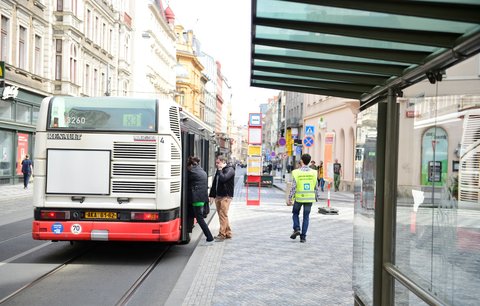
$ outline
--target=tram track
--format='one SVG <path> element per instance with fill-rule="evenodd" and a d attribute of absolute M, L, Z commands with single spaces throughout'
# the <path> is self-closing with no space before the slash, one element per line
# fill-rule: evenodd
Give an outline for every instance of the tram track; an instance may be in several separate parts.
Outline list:
<path fill-rule="evenodd" d="M 97 246 L 90 246 L 88 248 L 64 261 L 64 262 L 55 268 L 50 270 L 51 271 L 46 272 L 18 289 L 0 300 L 0 304 L 3 304 L 14 299 L 18 295 L 32 287 L 36 284 L 54 274 L 63 269 L 86 254 L 93 250 Z M 48 242 L 33 249 L 28 251 L 29 253 L 38 249 L 46 246 L 51 244 L 51 242 Z M 16 256 L 10 260 L 5 261 L 4 264 L 12 261 L 24 255 L 23 253 Z"/>
<path fill-rule="evenodd" d="M 162 251 L 157 257 L 154 261 L 141 275 L 126 292 L 119 300 L 115 305 L 118 306 L 122 306 L 127 304 L 134 295 L 137 290 L 148 277 L 152 271 L 156 268 L 163 258 L 168 252 L 170 250 L 171 246 L 169 246 L 163 250 Z"/>
<path fill-rule="evenodd" d="M 1 299 L 0 300 L 0 305 L 14 305 L 21 304 L 33 298 L 38 294 L 39 288 L 43 288 L 50 283 L 56 283 L 60 279 L 66 275 L 71 275 L 72 267 L 79 273 L 83 275 L 89 274 L 88 269 L 77 270 L 87 262 L 91 263 L 91 259 L 101 257 L 92 263 L 95 265 L 105 266 L 103 257 L 105 256 L 104 252 L 113 248 L 119 247 L 118 243 L 117 245 L 95 244 L 86 247 L 56 266 L 43 273 Z M 138 261 L 139 266 L 136 271 L 128 274 L 137 274 L 135 278 L 125 278 L 124 282 L 125 286 L 121 292 L 117 286 L 117 293 L 111 295 L 112 300 L 107 304 L 116 305 L 127 305 L 136 295 L 138 291 L 156 268 L 161 264 L 162 260 L 169 252 L 174 245 L 166 245 L 160 248 L 151 244 L 149 247 L 139 246 L 146 251 L 151 250 L 157 250 L 148 257 Z M 104 286 L 95 288 L 99 292 L 110 292 L 111 284 L 107 282 L 101 282 Z M 39 305 L 46 305 L 45 302 L 52 303 L 59 296 L 54 295 L 47 299 L 43 298 Z M 11 263 L 21 258 L 23 254 L 18 254 L 10 259 L 7 263 Z M 75 288 L 75 280 L 67 281 L 66 288 Z M 53 244 L 49 242 L 39 246 L 35 249 L 41 248 Z M 115 265 L 121 262 L 128 263 L 124 260 L 129 257 L 116 261 Z M 90 274 L 90 279 L 95 279 L 98 274 Z M 29 254 L 36 250 L 31 249 Z M 72 305 L 76 305 L 74 301 Z"/>

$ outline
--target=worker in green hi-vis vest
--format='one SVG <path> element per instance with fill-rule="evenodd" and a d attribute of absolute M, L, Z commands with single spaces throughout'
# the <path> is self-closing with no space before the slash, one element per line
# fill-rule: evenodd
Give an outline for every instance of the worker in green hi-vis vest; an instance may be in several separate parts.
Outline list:
<path fill-rule="evenodd" d="M 292 216 L 293 222 L 293 232 L 290 238 L 295 240 L 297 236 L 300 236 L 300 242 L 305 243 L 306 241 L 306 236 L 309 224 L 309 216 L 311 211 L 312 205 L 316 200 L 317 190 L 317 171 L 308 166 L 311 160 L 311 156 L 308 154 L 303 154 L 301 157 L 301 167 L 293 171 L 292 172 L 293 181 L 288 200 L 290 206 L 293 202 Z M 303 218 L 302 227 L 300 227 L 299 213 L 303 205 Z"/>

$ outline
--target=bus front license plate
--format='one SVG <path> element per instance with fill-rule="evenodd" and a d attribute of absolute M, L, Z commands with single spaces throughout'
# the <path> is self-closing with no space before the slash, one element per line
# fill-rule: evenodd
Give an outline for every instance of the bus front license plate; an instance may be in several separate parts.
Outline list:
<path fill-rule="evenodd" d="M 85 212 L 85 218 L 88 219 L 117 219 L 117 213 L 113 212 Z"/>

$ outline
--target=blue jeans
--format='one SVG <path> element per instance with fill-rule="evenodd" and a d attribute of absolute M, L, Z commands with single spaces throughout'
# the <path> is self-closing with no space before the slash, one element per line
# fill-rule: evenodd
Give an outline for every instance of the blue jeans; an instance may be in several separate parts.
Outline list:
<path fill-rule="evenodd" d="M 293 230 L 301 230 L 301 238 L 305 238 L 308 229 L 309 223 L 309 216 L 311 211 L 312 205 L 312 203 L 300 203 L 295 201 L 293 207 L 292 211 L 293 217 L 292 215 L 293 223 Z M 303 212 L 303 223 L 301 229 L 300 226 L 299 214 L 302 206 L 304 207 Z"/>

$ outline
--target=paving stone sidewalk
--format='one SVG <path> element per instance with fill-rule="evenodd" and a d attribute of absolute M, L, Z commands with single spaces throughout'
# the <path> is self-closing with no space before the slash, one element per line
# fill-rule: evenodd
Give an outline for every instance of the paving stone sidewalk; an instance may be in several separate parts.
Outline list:
<path fill-rule="evenodd" d="M 339 215 L 323 215 L 318 213 L 318 207 L 325 204 L 315 204 L 310 216 L 310 224 L 306 244 L 289 238 L 292 231 L 291 207 L 285 206 L 285 194 L 280 185 L 275 188 L 262 188 L 261 201 L 260 206 L 246 206 L 245 189 L 240 186 L 232 203 L 229 214 L 234 235 L 233 239 L 207 246 L 198 245 L 189 263 L 171 295 L 166 305 L 347 305 L 353 305 L 352 276 L 352 263 L 353 193 L 337 193 L 332 206 L 339 209 Z M 209 226 L 215 234 L 218 230 L 218 217 L 214 216 Z"/>

